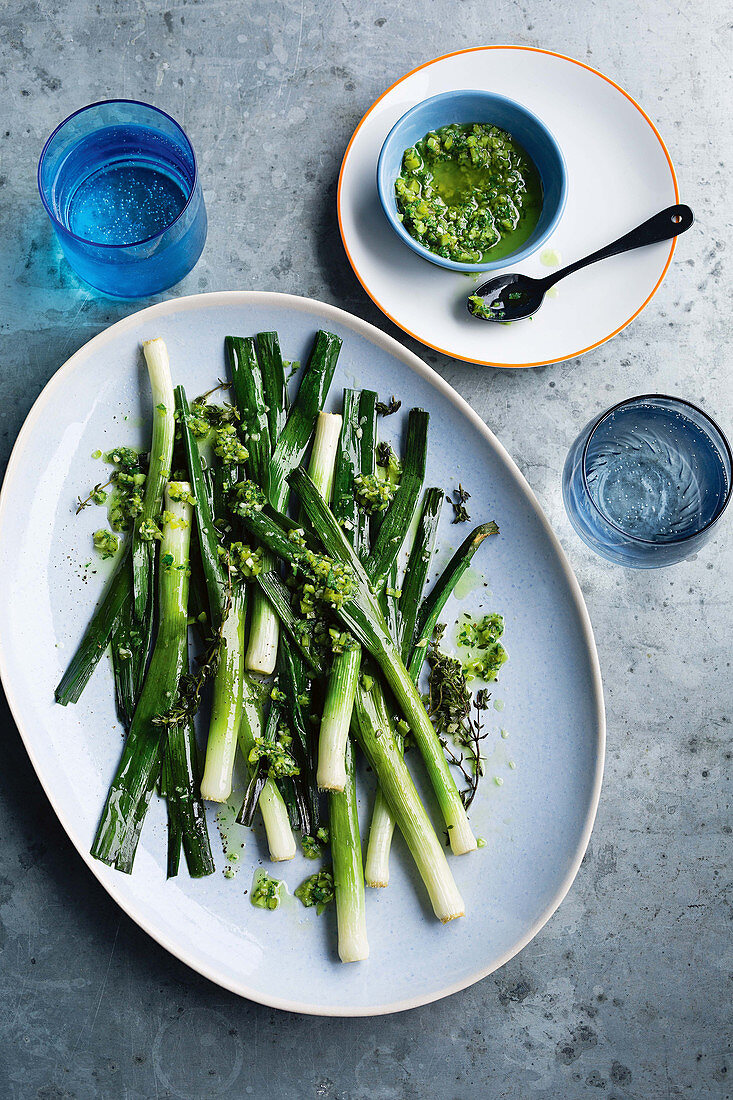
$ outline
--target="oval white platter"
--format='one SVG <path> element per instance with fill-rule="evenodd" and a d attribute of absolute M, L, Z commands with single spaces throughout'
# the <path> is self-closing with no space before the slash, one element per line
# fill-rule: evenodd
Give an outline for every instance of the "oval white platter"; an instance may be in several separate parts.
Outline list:
<path fill-rule="evenodd" d="M 229 990 L 274 1007 L 326 1015 L 370 1015 L 418 1006 L 470 985 L 508 960 L 533 937 L 560 903 L 577 871 L 589 838 L 600 791 L 605 737 L 601 681 L 590 623 L 576 580 L 534 496 L 506 451 L 466 403 L 418 358 L 372 326 L 328 304 L 275 293 L 229 292 L 166 301 L 129 317 L 92 339 L 54 375 L 33 406 L 13 450 L 0 499 L 0 567 L 7 582 L 0 587 L 0 671 L 10 705 L 31 760 L 65 830 L 105 889 L 142 928 L 188 965 Z M 153 800 L 132 876 L 124 876 L 91 859 L 88 850 L 122 743 L 114 711 L 111 668 L 104 657 L 77 706 L 55 705 L 53 690 L 78 641 L 109 571 L 94 558 L 90 535 L 106 519 L 101 509 L 90 508 L 75 516 L 75 499 L 104 477 L 93 452 L 122 444 L 146 446 L 150 400 L 140 354 L 140 341 L 161 335 L 168 344 L 174 377 L 194 397 L 224 376 L 223 337 L 277 328 L 287 358 L 303 359 L 318 327 L 336 331 L 345 341 L 328 405 L 337 409 L 344 385 L 370 387 L 432 413 L 427 482 L 452 490 L 460 479 L 470 491 L 473 520 L 496 518 L 502 533 L 486 542 L 476 563 L 487 580 L 445 610 L 450 625 L 463 608 L 504 614 L 509 655 L 487 717 L 487 776 L 472 809 L 473 824 L 488 846 L 451 864 L 467 904 L 467 916 L 444 927 L 434 920 L 403 845 L 395 843 L 390 888 L 367 893 L 370 959 L 347 967 L 337 961 L 333 913 L 318 917 L 292 898 L 276 913 L 254 909 L 245 893 L 266 852 L 258 829 L 248 833 L 234 880 L 225 879 L 216 826 L 209 814 L 218 873 L 204 880 L 165 879 L 165 816 L 162 804 Z M 436 570 L 467 531 L 445 516 L 440 536 Z M 299 856 L 276 871 L 292 891 L 315 867 Z M 372 795 L 368 774 L 363 777 L 360 814 L 365 836 Z M 401 415 L 383 422 L 391 435 L 400 429 Z M 412 753 L 412 767 L 423 790 L 420 762 Z"/>

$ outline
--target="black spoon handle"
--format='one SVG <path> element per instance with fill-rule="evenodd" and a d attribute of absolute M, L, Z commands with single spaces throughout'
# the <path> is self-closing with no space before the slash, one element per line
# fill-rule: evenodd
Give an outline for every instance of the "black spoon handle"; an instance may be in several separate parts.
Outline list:
<path fill-rule="evenodd" d="M 669 240 L 684 232 L 692 226 L 694 219 L 692 210 L 686 205 L 674 205 L 660 212 L 607 246 L 546 277 L 542 282 L 547 290 L 562 278 L 595 262 L 644 246 Z"/>

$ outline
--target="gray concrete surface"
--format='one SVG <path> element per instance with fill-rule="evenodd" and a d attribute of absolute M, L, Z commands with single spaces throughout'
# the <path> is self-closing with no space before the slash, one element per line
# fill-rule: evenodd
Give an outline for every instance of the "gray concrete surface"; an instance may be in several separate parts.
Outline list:
<path fill-rule="evenodd" d="M 697 212 L 697 228 L 681 240 L 671 273 L 648 311 L 612 343 L 565 365 L 511 373 L 467 366 L 411 345 L 473 404 L 514 455 L 549 513 L 577 571 L 594 622 L 606 684 L 609 735 L 606 779 L 592 843 L 569 898 L 535 941 L 501 971 L 452 999 L 396 1017 L 344 1022 L 293 1016 L 252 1005 L 216 988 L 167 955 L 115 907 L 77 857 L 43 795 L 5 706 L 0 776 L 0 1099 L 317 1097 L 326 1100 L 495 1100 L 721 1098 L 729 1096 L 730 977 L 729 908 L 730 521 L 697 559 L 670 570 L 639 574 L 606 565 L 578 543 L 562 512 L 559 475 L 566 448 L 594 412 L 631 393 L 657 388 L 701 402 L 733 430 L 730 397 L 730 26 L 724 0 L 683 8 L 665 0 L 537 0 L 496 6 L 473 0 L 337 0 L 172 0 L 169 7 L 146 0 L 1 0 L 0 5 L 0 456 L 4 462 L 34 397 L 68 354 L 131 308 L 101 299 L 79 284 L 60 259 L 35 190 L 35 163 L 46 133 L 68 113 L 88 101 L 118 95 L 144 98 L 169 110 L 185 124 L 199 152 L 210 218 L 209 241 L 199 266 L 173 294 L 228 288 L 281 289 L 335 302 L 406 340 L 366 298 L 346 263 L 334 224 L 335 179 L 344 148 L 359 118 L 384 87 L 425 58 L 490 40 L 543 46 L 581 58 L 619 80 L 655 117 L 676 161 L 683 197 Z"/>

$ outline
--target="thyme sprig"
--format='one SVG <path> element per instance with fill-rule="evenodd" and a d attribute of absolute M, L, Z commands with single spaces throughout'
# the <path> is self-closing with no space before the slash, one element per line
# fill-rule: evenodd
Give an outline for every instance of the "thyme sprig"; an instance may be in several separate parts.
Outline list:
<path fill-rule="evenodd" d="M 484 763 L 481 751 L 481 743 L 489 734 L 483 727 L 483 716 L 491 696 L 487 689 L 479 689 L 474 697 L 468 687 L 463 667 L 458 659 L 443 652 L 440 647 L 445 629 L 444 624 L 438 624 L 428 654 L 430 669 L 429 680 L 428 711 L 449 762 L 460 771 L 466 784 L 461 794 L 466 809 L 471 805 L 484 772 Z"/>
<path fill-rule="evenodd" d="M 216 386 L 195 398 L 193 404 L 204 404 L 210 396 L 222 389 L 231 389 L 231 383 L 227 381 L 222 381 L 221 379 L 217 379 L 218 383 Z"/>
<path fill-rule="evenodd" d="M 77 506 L 75 512 L 76 516 L 84 509 L 94 503 L 101 503 L 97 500 L 97 496 L 106 490 L 112 483 L 112 478 L 106 482 L 96 484 L 84 500 L 77 496 Z"/>

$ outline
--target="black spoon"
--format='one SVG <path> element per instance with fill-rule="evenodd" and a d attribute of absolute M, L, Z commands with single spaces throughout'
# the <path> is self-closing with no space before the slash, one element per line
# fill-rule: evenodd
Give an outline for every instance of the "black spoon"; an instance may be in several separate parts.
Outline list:
<path fill-rule="evenodd" d="M 609 245 L 539 280 L 518 273 L 504 273 L 486 281 L 468 298 L 467 307 L 471 314 L 484 320 L 504 323 L 530 317 L 538 310 L 547 291 L 564 277 L 600 260 L 644 246 L 669 240 L 684 232 L 692 226 L 694 219 L 692 210 L 687 205 L 674 205 L 657 214 Z"/>

